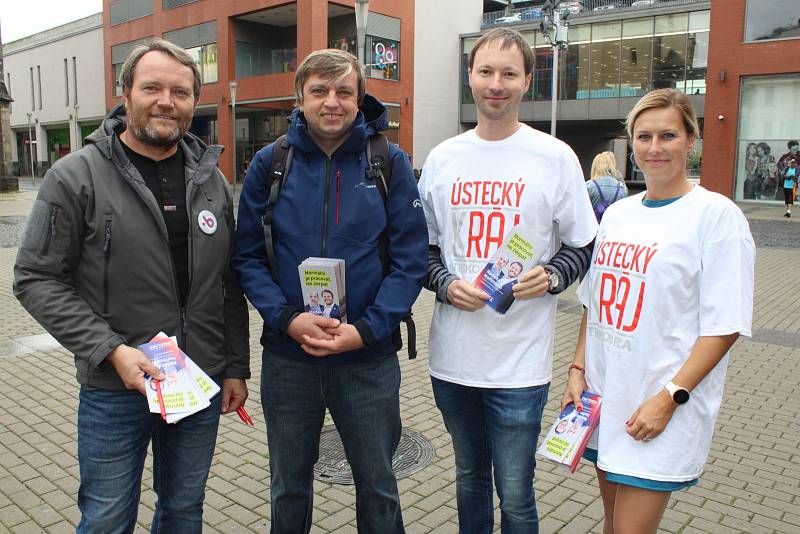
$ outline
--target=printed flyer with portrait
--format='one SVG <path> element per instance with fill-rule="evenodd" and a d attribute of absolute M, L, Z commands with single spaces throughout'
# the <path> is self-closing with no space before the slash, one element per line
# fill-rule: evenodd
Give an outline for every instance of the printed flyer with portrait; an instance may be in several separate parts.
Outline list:
<path fill-rule="evenodd" d="M 491 298 L 486 304 L 500 314 L 505 314 L 514 301 L 512 287 L 518 282 L 518 276 L 530 270 L 539 262 L 547 248 L 548 244 L 544 239 L 536 235 L 526 233 L 522 226 L 515 226 L 475 279 L 474 286 L 486 293 Z"/>
<path fill-rule="evenodd" d="M 600 410 L 602 399 L 599 395 L 587 391 L 582 394 L 581 400 L 583 407 L 581 411 L 577 411 L 574 404 L 569 404 L 561 413 L 543 440 L 537 451 L 543 457 L 568 467 L 571 473 L 576 470 L 590 437 L 599 423 Z"/>
<path fill-rule="evenodd" d="M 165 374 L 165 379 L 161 381 L 161 400 L 160 402 L 155 380 L 150 375 L 145 375 L 144 379 L 150 413 L 162 413 L 160 404 L 162 400 L 167 423 L 174 423 L 210 406 L 210 401 L 220 390 L 218 385 L 179 348 L 176 337 L 160 332 L 149 342 L 137 347 Z"/>
<path fill-rule="evenodd" d="M 324 317 L 337 319 L 346 324 L 345 261 L 341 259 L 309 257 L 298 266 L 302 290 L 304 311 Z"/>

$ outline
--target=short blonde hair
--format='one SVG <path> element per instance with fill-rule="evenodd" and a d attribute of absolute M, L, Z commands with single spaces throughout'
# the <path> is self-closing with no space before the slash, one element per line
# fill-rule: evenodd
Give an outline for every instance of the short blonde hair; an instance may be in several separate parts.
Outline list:
<path fill-rule="evenodd" d="M 626 120 L 626 131 L 629 139 L 633 140 L 633 131 L 635 123 L 639 116 L 644 112 L 651 109 L 659 109 L 673 107 L 677 109 L 681 114 L 685 129 L 689 136 L 697 140 L 700 136 L 700 131 L 696 113 L 694 108 L 686 94 L 680 91 L 673 89 L 666 88 L 652 91 L 642 97 L 628 114 Z"/>
<path fill-rule="evenodd" d="M 620 175 L 616 167 L 616 163 L 614 153 L 610 151 L 606 151 L 596 155 L 592 163 L 591 170 L 591 178 L 594 179 L 606 176 L 610 176 L 619 179 Z"/>
<path fill-rule="evenodd" d="M 347 76 L 353 71 L 357 71 L 358 87 L 357 103 L 361 104 L 365 94 L 365 79 L 362 67 L 357 58 L 348 52 L 338 49 L 323 49 L 312 52 L 304 59 L 298 68 L 295 75 L 295 92 L 298 105 L 303 103 L 303 89 L 306 82 L 311 75 L 318 75 L 324 79 L 338 81 Z"/>

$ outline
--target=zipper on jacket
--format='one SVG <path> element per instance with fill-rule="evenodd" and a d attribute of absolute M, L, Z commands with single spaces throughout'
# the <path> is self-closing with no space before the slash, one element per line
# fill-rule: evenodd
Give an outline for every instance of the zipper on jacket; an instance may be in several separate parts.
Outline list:
<path fill-rule="evenodd" d="M 42 255 L 45 256 L 49 254 L 50 247 L 52 240 L 56 234 L 56 223 L 59 210 L 59 206 L 52 206 L 50 213 L 49 222 L 49 226 L 46 237 L 45 241 L 42 248 Z"/>
<path fill-rule="evenodd" d="M 336 174 L 336 223 L 338 226 L 339 222 L 340 200 L 341 176 L 341 170 L 337 169 Z"/>
<path fill-rule="evenodd" d="M 327 239 L 328 219 L 329 201 L 330 177 L 332 165 L 332 159 L 330 156 L 326 156 L 326 162 L 325 183 L 323 201 L 323 217 L 322 236 L 321 257 L 327 257 Z"/>
<path fill-rule="evenodd" d="M 180 330 L 181 334 L 179 347 L 181 345 L 185 352 L 186 347 L 185 345 L 185 341 L 187 334 L 186 310 L 185 306 L 180 308 Z"/>
<path fill-rule="evenodd" d="M 103 287 L 103 310 L 105 314 L 108 314 L 109 297 L 109 275 L 110 259 L 112 236 L 112 220 L 111 215 L 106 215 L 105 219 L 104 238 L 103 244 L 104 264 Z"/>

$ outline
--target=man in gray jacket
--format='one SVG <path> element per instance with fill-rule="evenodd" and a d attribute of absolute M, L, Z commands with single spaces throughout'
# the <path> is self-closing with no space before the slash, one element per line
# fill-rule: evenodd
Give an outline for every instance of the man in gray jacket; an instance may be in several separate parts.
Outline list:
<path fill-rule="evenodd" d="M 25 308 L 75 357 L 80 393 L 78 416 L 78 451 L 81 481 L 77 502 L 82 514 L 78 532 L 131 532 L 135 527 L 144 462 L 151 439 L 154 458 L 153 484 L 158 497 L 152 524 L 152 532 L 201 532 L 205 485 L 214 450 L 220 414 L 235 411 L 247 399 L 246 379 L 250 377 L 247 309 L 238 281 L 228 268 L 234 228 L 233 204 L 228 185 L 216 166 L 222 147 L 205 145 L 188 131 L 199 95 L 201 78 L 193 60 L 184 50 L 163 40 L 136 47 L 123 65 L 120 79 L 125 99 L 87 140 L 88 145 L 56 162 L 46 176 L 33 207 L 15 265 L 14 292 Z M 170 426 L 148 411 L 143 374 L 164 377 L 137 347 L 161 331 L 177 336 L 180 347 L 223 388 L 210 407 Z"/>

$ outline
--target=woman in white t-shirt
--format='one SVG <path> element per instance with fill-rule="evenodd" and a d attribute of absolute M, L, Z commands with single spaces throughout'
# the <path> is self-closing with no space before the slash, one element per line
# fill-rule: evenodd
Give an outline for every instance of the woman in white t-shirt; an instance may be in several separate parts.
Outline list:
<path fill-rule="evenodd" d="M 627 129 L 635 159 L 645 176 L 647 191 L 614 203 L 605 213 L 597 235 L 591 267 L 577 294 L 586 309 L 562 404 L 579 403 L 584 389 L 603 395 L 601 417 L 596 436 L 595 460 L 605 512 L 604 533 L 656 533 L 671 492 L 697 484 L 706 461 L 723 393 L 728 351 L 739 335 L 750 336 L 755 248 L 746 219 L 733 201 L 688 182 L 685 170 L 688 156 L 700 133 L 696 115 L 687 96 L 677 90 L 659 89 L 644 96 L 627 116 Z"/>

